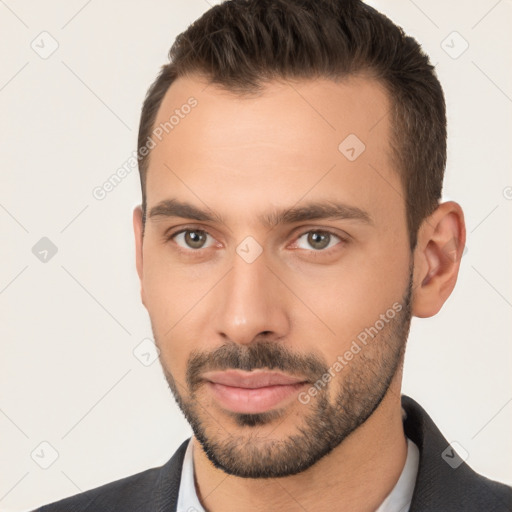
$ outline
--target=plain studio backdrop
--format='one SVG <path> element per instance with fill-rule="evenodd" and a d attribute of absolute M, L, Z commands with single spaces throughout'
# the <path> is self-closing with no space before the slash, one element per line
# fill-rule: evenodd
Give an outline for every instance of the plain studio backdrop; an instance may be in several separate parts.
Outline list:
<path fill-rule="evenodd" d="M 213 4 L 203 0 L 102 1 L 88 0 L 33 2 L 25 0 L 0 0 L 1 221 L 0 309 L 1 313 L 0 396 L 0 511 L 23 511 L 165 463 L 191 431 L 172 399 L 158 362 L 150 353 L 152 336 L 148 316 L 141 303 L 135 266 L 131 214 L 141 198 L 136 167 L 101 199 L 93 195 L 135 152 L 140 109 L 145 93 L 160 68 L 175 37 Z M 511 368 L 512 258 L 512 181 L 511 170 L 512 68 L 508 59 L 512 51 L 512 3 L 508 0 L 453 1 L 435 0 L 374 0 L 372 4 L 419 40 L 435 64 L 448 101 L 449 153 L 443 198 L 459 201 L 465 211 L 469 236 L 456 289 L 440 313 L 432 319 L 413 319 L 406 358 L 403 391 L 417 400 L 476 471 L 512 485 L 512 384 Z"/>

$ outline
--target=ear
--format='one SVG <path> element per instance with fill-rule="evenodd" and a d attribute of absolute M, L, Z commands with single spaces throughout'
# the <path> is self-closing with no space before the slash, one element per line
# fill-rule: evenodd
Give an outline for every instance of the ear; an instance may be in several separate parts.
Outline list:
<path fill-rule="evenodd" d="M 431 317 L 439 311 L 451 293 L 456 283 L 466 239 L 466 232 L 462 208 L 456 202 L 450 201 L 439 205 L 433 213 L 423 221 L 418 232 L 418 241 L 414 253 L 414 288 L 412 306 L 412 315 L 419 317 Z"/>
<path fill-rule="evenodd" d="M 133 224 L 135 239 L 135 245 L 136 267 L 140 282 L 141 288 L 141 299 L 143 304 L 145 305 L 144 293 L 143 286 L 143 230 L 142 213 L 142 209 L 140 205 L 139 205 L 133 209 Z"/>

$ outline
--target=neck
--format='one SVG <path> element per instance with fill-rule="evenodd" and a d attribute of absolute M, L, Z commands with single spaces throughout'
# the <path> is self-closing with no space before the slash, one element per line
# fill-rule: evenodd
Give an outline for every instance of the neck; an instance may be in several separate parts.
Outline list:
<path fill-rule="evenodd" d="M 321 510 L 336 510 L 342 512 L 372 512 L 376 510 L 395 485 L 403 469 L 407 454 L 407 443 L 403 429 L 400 396 L 400 375 L 396 375 L 384 399 L 368 420 L 331 452 L 304 472 L 292 476 L 274 479 L 248 479 L 232 476 L 213 466 L 205 454 L 197 440 L 193 437 L 196 487 L 199 499 L 207 511 L 241 510 L 262 511 L 283 509 L 288 511 Z"/>

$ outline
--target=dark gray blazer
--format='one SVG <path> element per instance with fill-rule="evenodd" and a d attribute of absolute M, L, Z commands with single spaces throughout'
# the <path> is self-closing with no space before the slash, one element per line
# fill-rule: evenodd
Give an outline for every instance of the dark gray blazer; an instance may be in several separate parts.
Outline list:
<path fill-rule="evenodd" d="M 512 511 L 512 487 L 488 479 L 476 473 L 450 448 L 448 443 L 432 420 L 419 404 L 403 394 L 401 403 L 407 414 L 404 424 L 405 433 L 418 446 L 420 453 L 419 467 L 410 512 L 499 512 Z M 183 459 L 188 441 L 185 441 L 166 464 L 160 467 L 150 469 L 42 507 L 33 512 L 171 512 L 176 510 Z"/>

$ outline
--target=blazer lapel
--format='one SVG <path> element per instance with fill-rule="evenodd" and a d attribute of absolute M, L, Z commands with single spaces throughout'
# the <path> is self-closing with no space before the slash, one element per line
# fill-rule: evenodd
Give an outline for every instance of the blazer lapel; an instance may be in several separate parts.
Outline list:
<path fill-rule="evenodd" d="M 462 512 L 501 511 L 512 510 L 512 489 L 500 483 L 492 481 L 474 472 L 450 446 L 448 442 L 422 407 L 412 399 L 402 394 L 402 405 L 408 415 L 403 424 L 405 433 L 419 447 L 420 455 L 418 471 L 415 488 L 409 512 Z"/>

